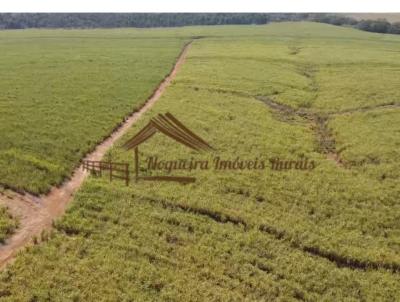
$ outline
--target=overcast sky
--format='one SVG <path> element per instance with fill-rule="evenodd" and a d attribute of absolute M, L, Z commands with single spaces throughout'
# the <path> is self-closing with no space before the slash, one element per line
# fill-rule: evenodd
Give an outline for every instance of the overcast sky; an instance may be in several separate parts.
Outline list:
<path fill-rule="evenodd" d="M 400 0 L 336 0 L 332 1 L 314 0 L 0 0 L 0 12 L 400 12 Z"/>

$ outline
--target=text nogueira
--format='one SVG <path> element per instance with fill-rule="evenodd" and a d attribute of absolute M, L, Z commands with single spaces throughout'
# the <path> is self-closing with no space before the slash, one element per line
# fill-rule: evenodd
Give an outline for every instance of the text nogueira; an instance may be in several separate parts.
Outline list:
<path fill-rule="evenodd" d="M 271 170 L 282 171 L 294 169 L 299 170 L 313 170 L 316 166 L 315 161 L 310 161 L 306 158 L 302 158 L 295 160 L 289 160 L 277 158 L 273 158 L 266 160 L 257 158 L 251 159 L 242 159 L 239 157 L 232 159 L 223 159 L 220 157 L 215 157 L 211 160 L 207 159 L 201 160 L 192 158 L 188 159 L 160 160 L 157 156 L 151 156 L 146 159 L 147 165 L 147 170 L 155 170 L 171 172 L 177 170 L 187 171 L 189 172 L 195 170 L 215 170 L 219 171 L 232 170 L 263 170 L 267 168 L 267 162 L 269 162 Z"/>

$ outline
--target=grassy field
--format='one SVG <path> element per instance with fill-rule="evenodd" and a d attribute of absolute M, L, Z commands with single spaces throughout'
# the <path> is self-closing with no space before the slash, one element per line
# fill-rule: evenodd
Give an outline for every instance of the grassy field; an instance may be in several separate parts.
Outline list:
<path fill-rule="evenodd" d="M 152 156 L 167 159 L 193 158 L 211 160 L 215 157 L 265 160 L 266 170 L 215 171 L 211 169 L 186 172 L 198 180 L 193 184 L 184 185 L 162 182 L 138 182 L 125 187 L 122 181 L 91 177 L 76 196 L 65 216 L 55 223 L 55 231 L 42 236 L 42 242 L 19 255 L 15 263 L 0 275 L 0 294 L 4 301 L 355 301 L 396 301 L 400 295 L 400 242 L 399 131 L 399 54 L 400 37 L 374 34 L 321 24 L 301 23 L 282 23 L 258 27 L 244 26 L 196 28 L 186 28 L 172 32 L 174 36 L 207 36 L 195 41 L 177 78 L 161 99 L 110 152 L 114 160 L 133 163 L 132 152 L 126 151 L 120 146 L 158 113 L 170 112 L 214 147 L 211 153 L 195 153 L 159 134 L 140 147 L 142 174 L 155 174 L 146 169 L 145 157 Z M 309 171 L 272 171 L 268 159 L 277 157 L 286 160 L 305 158 L 316 161 L 316 169 Z M 335 143 L 329 151 L 340 157 L 340 162 L 331 160 L 324 150 L 324 134 Z"/>
<path fill-rule="evenodd" d="M 170 70 L 184 43 L 184 39 L 172 37 L 164 32 L 154 35 L 143 36 L 140 31 L 109 31 L 105 30 L 81 31 L 64 31 L 29 30 L 23 31 L 0 32 L 0 63 L 3 67 L 0 72 L 0 114 L 1 118 L 0 131 L 0 184 L 18 190 L 23 190 L 38 194 L 47 192 L 52 185 L 59 184 L 68 177 L 81 158 L 106 136 L 110 133 L 115 126 L 143 103 L 157 85 Z"/>
<path fill-rule="evenodd" d="M 18 226 L 18 221 L 7 212 L 7 208 L 2 206 L 0 208 L 0 243 L 3 243 L 7 237 L 13 233 Z"/>

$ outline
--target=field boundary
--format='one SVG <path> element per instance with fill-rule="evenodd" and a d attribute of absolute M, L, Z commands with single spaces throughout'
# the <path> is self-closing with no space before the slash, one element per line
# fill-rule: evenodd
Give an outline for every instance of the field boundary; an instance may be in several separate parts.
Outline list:
<path fill-rule="evenodd" d="M 79 188 L 90 173 L 83 169 L 83 160 L 100 161 L 110 147 L 129 130 L 136 121 L 155 104 L 176 76 L 184 62 L 193 40 L 186 43 L 179 54 L 173 67 L 169 73 L 155 89 L 148 99 L 137 109 L 113 129 L 109 136 L 104 138 L 94 149 L 85 156 L 78 167 L 76 167 L 70 179 L 66 181 L 59 187 L 53 187 L 47 195 L 41 196 L 36 196 L 30 193 L 13 192 L 9 195 L 0 192 L 0 205 L 5 205 L 13 217 L 19 218 L 19 227 L 4 244 L 0 246 L 0 269 L 2 269 L 15 258 L 16 254 L 23 248 L 31 243 L 45 231 L 51 228 L 54 220 L 63 215 L 68 204 L 71 200 L 74 194 Z"/>

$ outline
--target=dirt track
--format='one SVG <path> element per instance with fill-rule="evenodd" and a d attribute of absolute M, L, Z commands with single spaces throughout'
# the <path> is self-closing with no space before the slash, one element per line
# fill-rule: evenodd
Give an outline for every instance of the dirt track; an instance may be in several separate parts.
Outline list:
<path fill-rule="evenodd" d="M 4 268 L 7 264 L 13 260 L 18 251 L 32 242 L 32 238 L 41 234 L 43 230 L 51 228 L 53 220 L 61 216 L 64 212 L 73 195 L 79 188 L 89 173 L 84 171 L 80 165 L 74 172 L 70 180 L 69 180 L 59 187 L 54 187 L 46 196 L 37 197 L 27 194 L 21 195 L 13 192 L 12 196 L 0 195 L 0 204 L 7 206 L 11 215 L 19 218 L 20 223 L 19 227 L 16 231 L 4 244 L 0 246 L 0 269 Z M 181 66 L 184 62 L 191 43 L 187 43 L 184 47 L 169 75 L 164 79 L 140 109 L 127 118 L 118 129 L 96 147 L 94 151 L 86 156 L 85 159 L 90 160 L 100 160 L 111 146 L 150 108 L 154 105 L 175 77 Z"/>

